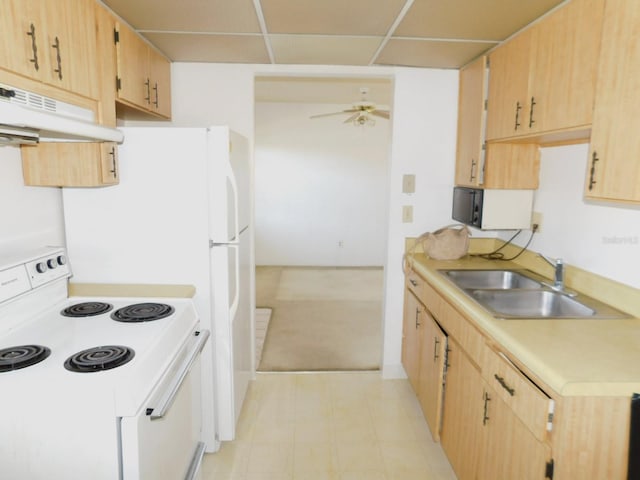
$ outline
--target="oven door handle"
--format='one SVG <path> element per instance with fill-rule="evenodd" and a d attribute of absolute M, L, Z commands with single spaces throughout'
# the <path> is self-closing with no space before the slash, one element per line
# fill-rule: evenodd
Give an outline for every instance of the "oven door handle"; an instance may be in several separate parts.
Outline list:
<path fill-rule="evenodd" d="M 208 330 L 197 331 L 194 335 L 198 337 L 197 341 L 190 352 L 182 363 L 181 367 L 174 377 L 166 391 L 159 397 L 158 406 L 146 409 L 146 414 L 151 420 L 155 420 L 163 418 L 171 406 L 181 386 L 189 372 L 193 364 L 201 352 L 210 334 Z"/>

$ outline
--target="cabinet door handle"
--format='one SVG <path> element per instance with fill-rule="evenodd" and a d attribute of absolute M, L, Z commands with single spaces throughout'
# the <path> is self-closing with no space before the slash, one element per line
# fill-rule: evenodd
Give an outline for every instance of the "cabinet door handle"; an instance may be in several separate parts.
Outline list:
<path fill-rule="evenodd" d="M 158 86 L 157 81 L 154 85 L 153 89 L 155 94 L 155 99 L 153 103 L 157 109 L 159 106 L 159 101 L 158 90 Z"/>
<path fill-rule="evenodd" d="M 434 363 L 437 363 L 437 359 L 439 358 L 438 351 L 438 346 L 440 342 L 437 336 L 435 337 L 434 338 L 434 355 L 433 357 Z"/>
<path fill-rule="evenodd" d="M 475 160 L 476 159 L 472 159 L 470 171 L 470 176 L 469 181 L 472 182 L 476 177 L 476 175 L 474 173 L 474 167 L 476 167 L 477 163 Z"/>
<path fill-rule="evenodd" d="M 515 390 L 506 383 L 505 379 L 497 374 L 494 374 L 494 377 L 498 382 L 511 396 L 515 396 Z"/>
<path fill-rule="evenodd" d="M 485 390 L 483 393 L 484 406 L 483 413 L 483 426 L 485 426 L 490 418 L 489 419 L 488 412 L 488 405 L 491 400 L 490 396 L 489 395 Z"/>
<path fill-rule="evenodd" d="M 590 176 L 589 185 L 588 187 L 589 191 L 593 190 L 593 186 L 597 183 L 595 179 L 595 164 L 600 160 L 597 156 L 597 152 L 595 150 L 592 155 L 592 160 L 590 172 Z"/>
<path fill-rule="evenodd" d="M 413 279 L 411 279 L 409 280 L 411 284 L 415 287 L 419 284 Z"/>
<path fill-rule="evenodd" d="M 57 73 L 58 79 L 61 80 L 63 79 L 62 69 L 61 65 L 60 44 L 59 39 L 56 35 L 55 40 L 55 42 L 51 47 L 56 50 L 57 69 L 54 69 L 54 72 Z"/>
<path fill-rule="evenodd" d="M 517 131 L 520 126 L 519 117 L 520 111 L 522 108 L 522 107 L 519 101 L 516 104 L 515 124 L 514 129 L 515 130 Z"/>
<path fill-rule="evenodd" d="M 116 157 L 115 146 L 114 146 L 110 148 L 109 154 L 111 157 L 112 162 L 112 166 L 113 168 L 109 172 L 113 174 L 113 178 L 116 179 L 117 177 Z"/>
<path fill-rule="evenodd" d="M 146 97 L 143 99 L 148 103 L 146 104 L 150 104 L 150 80 L 148 77 L 147 79 L 144 85 L 145 85 L 146 89 Z"/>
<path fill-rule="evenodd" d="M 415 322 L 415 326 L 416 330 L 419 328 L 420 324 L 419 319 L 420 309 L 418 308 L 416 308 Z"/>
<path fill-rule="evenodd" d="M 36 33 L 35 26 L 31 22 L 29 31 L 26 32 L 26 35 L 31 37 L 31 44 L 33 56 L 29 61 L 29 62 L 34 64 L 35 71 L 39 71 L 39 67 L 37 51 Z"/>
<path fill-rule="evenodd" d="M 537 103 L 536 104 L 535 99 L 532 95 L 531 100 L 530 107 L 529 124 L 529 128 L 533 128 L 532 127 L 535 122 L 534 118 L 533 120 L 534 112 L 534 107 Z"/>

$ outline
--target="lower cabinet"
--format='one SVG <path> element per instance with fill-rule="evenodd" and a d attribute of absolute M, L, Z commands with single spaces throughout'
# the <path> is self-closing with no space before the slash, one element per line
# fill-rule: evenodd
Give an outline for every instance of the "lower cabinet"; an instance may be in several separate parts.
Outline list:
<path fill-rule="evenodd" d="M 442 430 L 441 435 L 442 446 L 459 480 L 477 479 L 477 472 L 484 443 L 486 431 L 483 427 L 483 419 L 486 413 L 487 402 L 484 396 L 483 388 L 484 384 L 479 369 L 473 363 L 455 340 L 450 339 L 448 353 Z"/>
<path fill-rule="evenodd" d="M 89 187 L 113 185 L 119 183 L 119 175 L 117 151 L 117 144 L 113 143 L 43 143 L 36 146 L 25 146 L 21 147 L 24 183 L 30 186 Z"/>
<path fill-rule="evenodd" d="M 549 445 L 539 440 L 535 436 L 520 420 L 508 404 L 504 402 L 497 392 L 485 383 L 483 391 L 482 447 L 483 451 L 479 458 L 477 473 L 475 479 L 503 479 L 536 480 L 548 478 L 547 473 L 551 474 L 553 465 L 551 461 L 551 450 Z"/>
<path fill-rule="evenodd" d="M 419 376 L 417 394 L 426 420 L 435 441 L 439 441 L 441 426 L 445 366 L 447 351 L 447 337 L 429 311 L 425 307 L 422 318 L 422 329 Z"/>
<path fill-rule="evenodd" d="M 434 439 L 440 442 L 459 480 L 574 480 L 578 478 L 593 480 L 625 480 L 628 458 L 630 399 L 623 397 L 568 397 L 541 388 L 515 359 L 510 358 L 502 346 L 476 328 L 473 320 L 461 314 L 449 301 L 422 278 L 412 272 L 407 275 L 403 332 L 402 361 L 411 384 L 415 391 Z"/>

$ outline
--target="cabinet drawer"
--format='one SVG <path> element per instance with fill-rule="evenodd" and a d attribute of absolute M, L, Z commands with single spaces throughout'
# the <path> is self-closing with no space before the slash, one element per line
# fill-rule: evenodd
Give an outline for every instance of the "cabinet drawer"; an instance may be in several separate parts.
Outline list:
<path fill-rule="evenodd" d="M 514 365 L 502 354 L 485 344 L 481 362 L 482 375 L 500 397 L 514 412 L 518 417 L 537 438 L 542 441 L 546 439 L 548 420 L 553 407 L 553 401 L 531 381 Z"/>
<path fill-rule="evenodd" d="M 406 275 L 406 284 L 410 291 L 412 291 L 419 300 L 424 303 L 423 293 L 424 291 L 424 287 L 426 284 L 425 280 L 414 271 L 409 271 Z"/>
<path fill-rule="evenodd" d="M 469 357 L 475 361 L 481 357 L 484 343 L 484 337 L 471 323 L 443 298 L 429 285 L 425 283 L 423 287 L 423 301 L 425 305 L 448 335 L 453 337 L 467 353 Z"/>

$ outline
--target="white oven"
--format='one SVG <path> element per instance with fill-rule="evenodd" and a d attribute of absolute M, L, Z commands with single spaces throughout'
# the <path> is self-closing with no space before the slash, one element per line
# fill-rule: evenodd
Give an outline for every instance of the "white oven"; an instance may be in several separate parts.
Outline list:
<path fill-rule="evenodd" d="M 204 448 L 201 439 L 201 419 L 200 352 L 208 341 L 209 331 L 199 329 L 199 320 L 191 299 L 168 297 L 68 297 L 67 279 L 71 274 L 64 249 L 47 249 L 18 259 L 0 259 L 0 390 L 2 394 L 0 413 L 0 477 L 16 479 L 115 480 L 197 479 Z"/>

